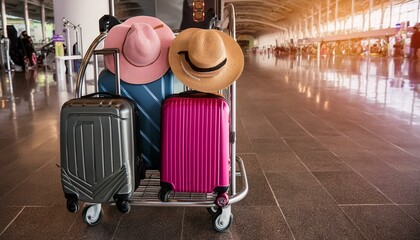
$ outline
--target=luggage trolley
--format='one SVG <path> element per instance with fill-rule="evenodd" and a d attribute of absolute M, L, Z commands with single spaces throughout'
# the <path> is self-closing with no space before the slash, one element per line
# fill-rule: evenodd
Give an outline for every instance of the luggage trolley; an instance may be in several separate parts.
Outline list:
<path fill-rule="evenodd" d="M 129 205 L 140 206 L 171 207 L 206 207 L 208 211 L 212 216 L 212 224 L 214 229 L 219 232 L 223 232 L 229 228 L 232 222 L 233 218 L 231 211 L 231 205 L 240 201 L 248 194 L 248 184 L 246 172 L 243 161 L 240 157 L 236 155 L 236 83 L 234 82 L 229 88 L 222 90 L 222 92 L 230 106 L 230 116 L 231 120 L 230 125 L 230 173 L 229 201 L 226 205 L 218 203 L 218 197 L 216 193 L 197 193 L 171 192 L 168 197 L 168 201 L 162 202 L 159 197 L 159 193 L 161 189 L 160 180 L 160 172 L 157 170 L 146 170 L 145 178 L 141 180 L 140 185 L 130 198 Z M 84 79 L 84 75 L 88 64 L 93 54 L 94 58 L 94 72 L 95 82 L 98 78 L 98 64 L 97 55 L 114 53 L 116 68 L 116 77 L 119 77 L 119 68 L 118 49 L 112 49 L 94 50 L 98 45 L 106 36 L 106 31 L 98 36 L 92 43 L 83 59 L 77 79 L 75 95 L 76 98 L 83 96 L 83 92 L 87 92 L 87 85 Z M 91 204 L 86 206 L 83 214 L 83 218 L 86 223 L 90 225 L 95 225 L 101 221 L 103 212 L 100 204 Z M 229 18 L 229 34 L 236 40 L 235 12 L 233 4 L 229 3 L 225 8 Z M 242 186 L 239 192 L 237 189 L 237 179 L 241 180 Z M 98 90 L 97 83 L 95 83 L 95 91 Z"/>

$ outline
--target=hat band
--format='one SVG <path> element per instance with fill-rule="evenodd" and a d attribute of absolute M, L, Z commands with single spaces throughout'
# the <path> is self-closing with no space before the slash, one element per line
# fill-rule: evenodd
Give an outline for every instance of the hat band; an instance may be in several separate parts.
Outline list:
<path fill-rule="evenodd" d="M 142 65 L 137 64 L 131 61 L 129 61 L 131 60 L 127 58 L 124 53 L 124 49 L 122 49 L 122 55 L 126 61 L 130 63 L 132 65 L 136 67 L 146 67 L 153 64 L 154 63 L 159 59 L 161 52 L 160 50 L 159 53 L 159 54 L 152 62 Z"/>
<path fill-rule="evenodd" d="M 221 68 L 226 64 L 227 60 L 227 58 L 226 58 L 220 63 L 213 67 L 207 68 L 201 68 L 193 64 L 190 59 L 188 53 L 188 51 L 179 51 L 178 54 L 183 54 L 185 57 L 186 62 L 187 62 L 194 71 L 199 72 L 210 72 L 215 71 Z"/>

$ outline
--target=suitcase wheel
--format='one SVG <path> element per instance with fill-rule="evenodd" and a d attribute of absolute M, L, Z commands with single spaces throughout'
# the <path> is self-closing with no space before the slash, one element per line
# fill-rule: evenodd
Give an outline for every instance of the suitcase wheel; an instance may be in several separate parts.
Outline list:
<path fill-rule="evenodd" d="M 104 213 L 102 207 L 101 209 L 101 204 L 95 204 L 86 207 L 83 212 L 83 219 L 85 223 L 91 226 L 97 225 L 102 220 Z"/>
<path fill-rule="evenodd" d="M 163 202 L 168 202 L 170 193 L 171 190 L 166 188 L 162 187 L 160 191 L 159 192 L 159 199 Z"/>
<path fill-rule="evenodd" d="M 230 226 L 233 220 L 233 215 L 231 214 L 230 213 L 228 218 L 225 218 L 222 213 L 222 209 L 218 209 L 218 211 L 212 217 L 212 221 L 214 230 L 218 232 L 223 232 L 227 230 Z"/>
<path fill-rule="evenodd" d="M 72 199 L 68 199 L 70 200 L 67 200 L 67 208 L 69 212 L 74 213 L 78 212 L 80 210 L 80 206 L 77 200 Z"/>
<path fill-rule="evenodd" d="M 129 202 L 124 200 L 117 200 L 116 204 L 117 208 L 120 212 L 125 214 L 129 212 L 131 210 L 131 206 Z"/>
<path fill-rule="evenodd" d="M 224 193 L 217 194 L 219 195 L 217 196 L 215 204 L 220 207 L 222 208 L 226 206 L 227 206 L 227 205 L 229 201 L 228 195 L 224 192 Z"/>

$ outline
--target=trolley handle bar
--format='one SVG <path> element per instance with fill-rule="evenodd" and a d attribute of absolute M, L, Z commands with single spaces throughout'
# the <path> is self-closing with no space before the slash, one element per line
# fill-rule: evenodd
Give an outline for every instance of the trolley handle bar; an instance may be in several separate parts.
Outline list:
<path fill-rule="evenodd" d="M 234 194 L 230 197 L 229 204 L 233 204 L 238 202 L 242 200 L 247 194 L 249 190 L 248 182 L 247 177 L 246 171 L 244 165 L 243 161 L 239 156 L 235 159 L 238 163 L 240 171 L 239 172 L 235 172 L 235 177 L 240 174 L 242 183 L 242 188 L 240 192 Z"/>
<path fill-rule="evenodd" d="M 82 60 L 79 71 L 77 76 L 76 87 L 75 96 L 76 98 L 80 98 L 83 94 L 83 87 L 85 79 L 85 74 L 87 66 L 88 65 L 93 52 L 100 42 L 106 37 L 107 33 L 105 32 L 97 36 L 89 47 L 87 51 Z"/>

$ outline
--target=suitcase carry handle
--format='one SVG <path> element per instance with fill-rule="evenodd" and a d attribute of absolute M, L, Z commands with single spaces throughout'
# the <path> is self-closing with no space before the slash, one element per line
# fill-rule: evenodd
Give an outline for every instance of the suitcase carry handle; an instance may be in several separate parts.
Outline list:
<path fill-rule="evenodd" d="M 93 97 L 97 95 L 101 96 L 102 95 L 107 95 L 111 97 L 121 97 L 120 95 L 112 94 L 114 93 L 104 92 L 96 92 L 94 93 L 88 94 L 80 97 L 83 98 L 89 98 Z"/>
<path fill-rule="evenodd" d="M 80 97 L 81 99 L 86 98 L 93 98 L 96 96 L 98 96 L 98 98 L 111 98 L 124 99 L 128 101 L 133 107 L 134 108 L 136 108 L 135 114 L 139 114 L 138 110 L 135 103 L 134 102 L 131 98 L 126 97 L 112 93 L 108 92 L 94 92 Z M 138 119 L 135 121 L 138 122 Z"/>
<path fill-rule="evenodd" d="M 173 95 L 173 96 L 190 97 L 207 97 L 216 98 L 223 97 L 223 96 L 216 94 L 212 93 L 202 92 L 195 90 L 189 90 Z"/>

